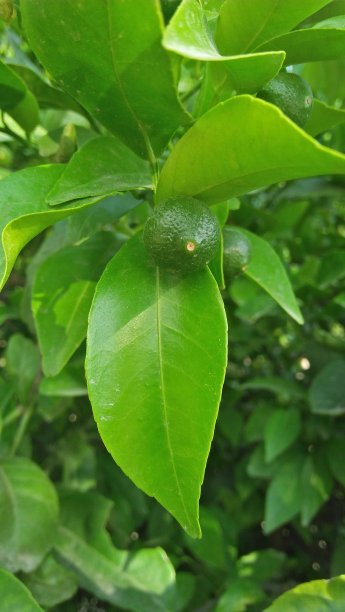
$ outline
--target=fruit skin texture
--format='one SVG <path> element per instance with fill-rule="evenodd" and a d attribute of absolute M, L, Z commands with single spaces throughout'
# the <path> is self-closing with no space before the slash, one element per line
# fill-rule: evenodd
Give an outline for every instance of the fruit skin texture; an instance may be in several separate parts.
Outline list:
<path fill-rule="evenodd" d="M 292 73 L 282 72 L 273 79 L 258 93 L 258 97 L 271 103 L 278 107 L 291 119 L 298 125 L 302 127 L 306 124 L 311 114 L 313 103 L 313 93 L 308 83 L 303 78 L 296 74 Z"/>
<path fill-rule="evenodd" d="M 236 276 L 246 268 L 250 261 L 251 257 L 251 245 L 249 240 L 241 232 L 234 228 L 226 226 L 223 231 L 223 267 L 225 279 L 230 280 Z"/>
<path fill-rule="evenodd" d="M 145 247 L 157 265 L 175 272 L 187 273 L 197 271 L 205 267 L 215 255 L 220 239 L 220 228 L 216 218 L 204 203 L 190 197 L 179 197 L 168 199 L 157 205 L 152 215 L 147 221 L 144 228 L 143 239 Z"/>

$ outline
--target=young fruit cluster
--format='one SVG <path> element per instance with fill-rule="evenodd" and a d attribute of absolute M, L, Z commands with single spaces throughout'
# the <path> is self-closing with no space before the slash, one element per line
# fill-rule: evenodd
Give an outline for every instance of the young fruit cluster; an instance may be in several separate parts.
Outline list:
<path fill-rule="evenodd" d="M 251 257 L 251 244 L 247 237 L 240 231 L 233 227 L 226 226 L 223 231 L 223 267 L 225 280 L 229 282 L 236 276 L 242 272 L 249 264 Z"/>
<path fill-rule="evenodd" d="M 159 204 L 147 221 L 144 228 L 143 239 L 145 247 L 157 265 L 175 272 L 184 273 L 194 272 L 203 268 L 213 259 L 220 241 L 220 228 L 216 218 L 204 203 L 190 197 L 179 197 L 169 199 Z"/>
<path fill-rule="evenodd" d="M 301 77 L 294 73 L 282 72 L 273 79 L 258 93 L 258 97 L 271 103 L 278 107 L 293 121 L 301 127 L 305 126 L 311 114 L 313 103 L 313 93 L 308 83 Z"/>

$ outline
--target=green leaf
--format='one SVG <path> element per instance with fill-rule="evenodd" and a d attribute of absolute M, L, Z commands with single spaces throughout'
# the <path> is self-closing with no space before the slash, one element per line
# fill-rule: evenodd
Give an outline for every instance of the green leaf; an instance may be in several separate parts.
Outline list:
<path fill-rule="evenodd" d="M 26 88 L 23 82 L 6 63 L 0 62 L 0 104 L 1 110 L 5 111 L 5 112 L 10 110 L 18 104 L 24 97 L 26 93 Z"/>
<path fill-rule="evenodd" d="M 333 480 L 328 467 L 322 455 L 308 456 L 302 469 L 301 478 L 301 489 L 304 493 L 301 497 L 301 521 L 303 526 L 307 526 L 321 507 L 329 498 L 332 490 Z"/>
<path fill-rule="evenodd" d="M 61 88 L 65 90 L 111 131 L 138 153 L 145 156 L 151 156 L 151 148 L 157 153 L 161 152 L 178 126 L 186 121 L 187 117 L 178 101 L 169 56 L 161 45 L 163 20 L 156 0 L 115 0 L 109 1 L 89 0 L 79 4 L 72 0 L 66 0 L 62 3 L 51 0 L 43 6 L 40 0 L 21 0 L 21 11 L 23 24 L 31 46 L 39 59 Z"/>
<path fill-rule="evenodd" d="M 228 569 L 229 561 L 227 558 L 226 547 L 224 540 L 224 534 L 220 523 L 215 514 L 209 509 L 201 507 L 200 512 L 200 522 L 203 535 L 202 539 L 193 539 L 188 536 L 185 536 L 186 547 L 192 552 L 193 556 L 200 560 L 203 564 L 219 571 L 225 571 Z"/>
<path fill-rule="evenodd" d="M 0 526 L 0 563 L 9 570 L 15 572 L 20 570 L 27 572 L 34 571 L 52 547 L 56 536 L 58 513 L 58 501 L 54 487 L 43 470 L 27 459 L 21 458 L 13 458 L 1 461 L 0 466 L 0 513 L 2 518 Z"/>
<path fill-rule="evenodd" d="M 345 275 L 345 254 L 344 250 L 337 249 L 339 250 L 330 250 L 322 259 L 318 272 L 317 281 L 320 287 L 324 289 L 342 279 Z"/>
<path fill-rule="evenodd" d="M 22 582 L 10 573 L 1 568 L 0 569 L 0 581 L 1 603 L 4 612 L 29 612 L 44 612 L 34 599 L 29 590 L 24 586 Z"/>
<path fill-rule="evenodd" d="M 35 572 L 22 576 L 24 583 L 38 602 L 43 606 L 50 607 L 57 605 L 68 600 L 74 596 L 78 588 L 77 582 L 75 576 L 69 571 L 54 559 L 50 553 Z"/>
<path fill-rule="evenodd" d="M 312 382 L 309 392 L 309 400 L 310 408 L 312 413 L 330 416 L 340 416 L 345 414 L 345 398 L 344 391 L 345 369 L 345 360 L 339 359 L 328 364 L 319 372 Z"/>
<path fill-rule="evenodd" d="M 267 462 L 270 462 L 288 448 L 298 438 L 301 428 L 301 422 L 299 410 L 294 409 L 289 409 L 287 410 L 275 410 L 270 417 L 266 425 L 264 443 L 265 441 L 265 458 Z"/>
<path fill-rule="evenodd" d="M 29 339 L 18 333 L 10 337 L 6 350 L 6 362 L 8 374 L 15 380 L 16 386 L 16 392 L 20 401 L 25 405 L 29 400 L 33 390 L 33 386 L 40 369 L 40 356 L 36 345 Z"/>
<path fill-rule="evenodd" d="M 304 583 L 288 591 L 276 599 L 270 607 L 266 608 L 265 612 L 298 612 L 310 610 L 312 612 L 343 612 L 345 605 L 345 576 L 340 576 L 327 580 L 320 580 Z"/>
<path fill-rule="evenodd" d="M 39 122 L 39 109 L 38 104 L 35 98 L 28 89 L 23 99 L 12 109 L 8 112 L 13 119 L 23 128 L 27 135 L 31 133 Z"/>
<path fill-rule="evenodd" d="M 237 578 L 231 580 L 231 584 L 230 585 L 220 598 L 215 608 L 215 612 L 244 612 L 253 604 L 257 604 L 264 599 L 264 593 L 255 581 L 247 579 L 235 579 Z"/>
<path fill-rule="evenodd" d="M 191 195 L 209 203 L 216 203 L 264 186 L 294 178 L 327 174 L 345 174 L 345 157 L 337 152 L 322 146 L 300 129 L 275 107 L 263 101 L 244 94 L 231 99 L 213 108 L 193 125 L 177 144 L 163 167 L 157 187 L 157 201 L 179 195 Z"/>
<path fill-rule="evenodd" d="M 165 612 L 166 608 L 163 597 L 165 591 L 173 587 L 175 577 L 173 568 L 163 550 L 158 548 L 148 549 L 142 549 L 137 552 L 132 563 L 128 563 L 125 570 L 117 566 L 94 548 L 90 546 L 79 536 L 68 529 L 60 527 L 58 531 L 57 558 L 77 575 L 79 584 L 101 599 L 123 608 L 140 612 Z M 151 569 L 155 570 L 151 576 Z"/>
<path fill-rule="evenodd" d="M 303 129 L 314 137 L 345 122 L 345 109 L 336 108 L 328 105 L 321 101 L 316 99 L 314 99 L 313 107 L 311 115 L 307 123 Z"/>
<path fill-rule="evenodd" d="M 276 473 L 269 485 L 266 496 L 265 515 L 265 521 L 264 530 L 267 535 L 296 516 L 300 510 L 301 506 L 301 486 L 300 482 L 303 463 L 303 457 L 297 451 L 291 455 L 287 456 L 284 462 L 280 465 L 278 473 Z"/>
<path fill-rule="evenodd" d="M 53 209 L 46 202 L 46 197 L 54 184 L 64 169 L 64 165 L 49 165 L 30 168 L 17 172 L 7 177 L 0 182 L 0 230 L 2 234 L 2 248 L 0 252 L 1 289 L 10 275 L 11 270 L 20 251 L 32 238 L 54 223 L 66 218 L 75 212 L 100 200 L 101 196 L 85 198 L 73 204 L 69 204 L 66 208 Z"/>
<path fill-rule="evenodd" d="M 240 231 L 249 239 L 251 246 L 251 259 L 248 265 L 244 270 L 244 274 L 255 282 L 261 287 L 296 321 L 301 324 L 303 323 L 303 318 L 296 300 L 291 284 L 284 267 L 279 257 L 267 241 L 242 228 L 236 228 Z"/>
<path fill-rule="evenodd" d="M 88 142 L 74 155 L 64 171 L 47 196 L 47 203 L 54 206 L 67 202 L 91 196 L 104 196 L 112 195 L 119 191 L 124 191 L 141 187 L 152 187 L 152 182 L 149 164 L 138 157 L 120 141 L 113 137 L 97 137 Z"/>
<path fill-rule="evenodd" d="M 43 261 L 36 273 L 32 293 L 32 307 L 40 348 L 43 358 L 42 365 L 44 373 L 48 376 L 53 376 L 59 373 L 79 346 L 86 336 L 88 316 L 96 284 L 106 264 L 117 249 L 118 244 L 113 234 L 109 232 L 98 232 L 94 236 L 80 244 L 66 247 L 55 253 Z"/>
<path fill-rule="evenodd" d="M 226 362 L 226 321 L 222 301 L 216 284 L 208 269 L 183 277 L 172 275 L 153 266 L 146 255 L 140 235 L 127 243 L 108 265 L 98 285 L 90 315 L 86 364 L 89 393 L 100 435 L 113 458 L 131 479 L 148 494 L 155 497 L 181 524 L 191 537 L 199 537 L 198 501 L 218 409 Z"/>
<path fill-rule="evenodd" d="M 330 0 L 286 0 L 260 0 L 260 2 L 253 2 L 253 0 L 226 0 L 221 7 L 218 26 L 217 42 L 222 52 L 228 54 L 245 53 L 254 49 L 264 42 L 291 30 L 304 19 L 330 2 Z"/>
<path fill-rule="evenodd" d="M 334 27 L 327 27 L 322 23 L 316 25 L 312 28 L 297 30 L 273 39 L 257 48 L 255 52 L 275 51 L 282 50 L 286 51 L 285 66 L 308 62 L 333 60 L 345 57 L 345 22 L 344 17 L 338 19 L 338 24 L 334 23 Z"/>

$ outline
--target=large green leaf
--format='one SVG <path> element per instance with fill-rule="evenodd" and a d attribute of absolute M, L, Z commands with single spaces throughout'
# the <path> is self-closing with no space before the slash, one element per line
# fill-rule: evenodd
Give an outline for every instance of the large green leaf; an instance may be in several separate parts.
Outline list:
<path fill-rule="evenodd" d="M 64 165 L 49 165 L 30 168 L 14 173 L 1 181 L 0 186 L 0 230 L 2 234 L 2 249 L 0 249 L 0 273 L 1 279 L 0 288 L 2 288 L 8 277 L 19 253 L 24 246 L 35 236 L 51 225 L 88 206 L 97 202 L 104 197 L 100 195 L 82 198 L 72 203 L 68 203 L 65 207 L 52 208 L 46 203 L 46 199 L 53 186 L 60 176 L 64 169 Z M 123 208 L 119 202 L 120 208 L 123 212 Z"/>
<path fill-rule="evenodd" d="M 163 22 L 158 3 L 154 0 L 103 0 L 87 0 L 77 3 L 73 0 L 46 0 L 43 6 L 41 0 L 21 0 L 21 10 L 24 27 L 30 43 L 38 58 L 60 86 L 76 99 L 105 126 L 141 155 L 150 156 L 151 149 L 158 153 L 162 150 L 178 126 L 187 118 L 177 99 L 169 56 L 161 45 Z"/>
<path fill-rule="evenodd" d="M 43 358 L 43 370 L 47 376 L 54 376 L 60 372 L 86 336 L 88 315 L 97 281 L 108 261 L 117 249 L 117 242 L 111 232 L 100 232 L 78 245 L 66 247 L 48 257 L 37 270 L 33 286 L 32 301 L 32 307 L 41 351 Z"/>
<path fill-rule="evenodd" d="M 30 592 L 19 579 L 18 579 L 10 573 L 1 568 L 0 569 L 0 581 L 1 605 L 3 612 L 28 612 L 44 612 L 34 599 Z"/>
<path fill-rule="evenodd" d="M 152 187 L 152 182 L 150 170 L 148 163 L 138 157 L 120 141 L 113 137 L 101 137 L 93 139 L 87 143 L 74 155 L 59 179 L 48 194 L 47 201 L 52 207 L 69 201 L 91 196 L 103 196 L 111 195 L 119 191 L 123 191 L 141 187 Z"/>
<path fill-rule="evenodd" d="M 284 50 L 286 52 L 285 65 L 299 64 L 307 62 L 332 60 L 345 57 L 345 17 L 340 17 L 330 21 L 329 27 L 325 22 L 316 25 L 312 28 L 296 30 L 282 36 L 277 37 L 258 47 L 255 52 Z"/>
<path fill-rule="evenodd" d="M 249 263 L 243 273 L 250 278 L 260 286 L 293 318 L 299 323 L 303 324 L 303 317 L 298 305 L 289 279 L 283 264 L 277 254 L 267 241 L 244 229 L 238 228 L 249 240 L 251 245 L 251 258 Z"/>
<path fill-rule="evenodd" d="M 198 501 L 217 414 L 226 363 L 226 320 L 222 302 L 216 283 L 208 270 L 181 277 L 161 271 L 149 261 L 139 235 L 125 245 L 109 264 L 98 285 L 90 314 L 86 366 L 90 398 L 100 434 L 107 448 L 124 472 L 146 493 L 155 497 L 180 523 L 191 536 L 200 537 L 198 517 Z"/>
<path fill-rule="evenodd" d="M 210 203 L 222 201 L 234 195 L 238 195 L 266 185 L 294 178 L 327 174 L 345 174 L 345 156 L 320 145 L 299 128 L 274 106 L 248 95 L 243 95 L 231 99 L 212 109 L 195 123 L 177 144 L 163 167 L 157 190 L 157 201 L 179 195 L 190 195 Z"/>
<path fill-rule="evenodd" d="M 0 530 L 0 563 L 9 570 L 16 572 L 20 570 L 27 572 L 33 571 L 41 562 L 43 558 L 52 547 L 56 536 L 58 513 L 58 501 L 54 487 L 43 470 L 27 459 L 21 458 L 14 458 L 1 461 L 0 466 L 0 513 L 1 517 Z"/>
<path fill-rule="evenodd" d="M 298 612 L 310 610 L 310 612 L 343 612 L 345 605 L 345 576 L 340 576 L 327 580 L 318 580 L 302 584 L 288 591 L 276 599 L 270 607 L 266 608 L 265 612 Z"/>
<path fill-rule="evenodd" d="M 264 42 L 274 37 L 289 31 L 304 19 L 330 2 L 331 0 L 286 0 L 262 0 L 258 1 L 248 0 L 226 0 L 221 7 L 217 33 L 217 43 L 223 54 L 231 54 L 245 53 L 254 49 Z"/>
<path fill-rule="evenodd" d="M 313 107 L 311 115 L 303 129 L 313 136 L 316 136 L 345 122 L 345 109 L 338 108 L 330 106 L 319 100 L 314 99 Z"/>

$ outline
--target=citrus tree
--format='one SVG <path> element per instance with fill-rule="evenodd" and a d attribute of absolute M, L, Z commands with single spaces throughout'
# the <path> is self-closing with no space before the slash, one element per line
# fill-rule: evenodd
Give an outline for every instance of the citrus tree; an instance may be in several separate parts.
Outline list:
<path fill-rule="evenodd" d="M 5 610 L 98 610 L 98 598 L 110 610 L 298 610 L 305 604 L 313 610 L 341 610 L 345 604 L 344 578 L 306 583 L 272 601 L 292 584 L 306 581 L 322 568 L 322 578 L 345 573 L 344 527 L 327 517 L 323 538 L 315 521 L 322 510 L 339 515 L 343 498 L 344 400 L 344 324 L 345 230 L 343 200 L 345 165 L 344 99 L 345 3 L 340 0 L 181 0 L 19 0 L 2 0 L 0 165 L 1 287 L 2 345 L 0 483 L 0 589 L 5 595 Z M 199 516 L 199 500 L 222 396 L 222 404 Z M 332 542 L 332 555 L 311 561 L 305 550 L 315 542 L 320 555 Z M 291 550 L 296 564 L 288 566 Z"/>

